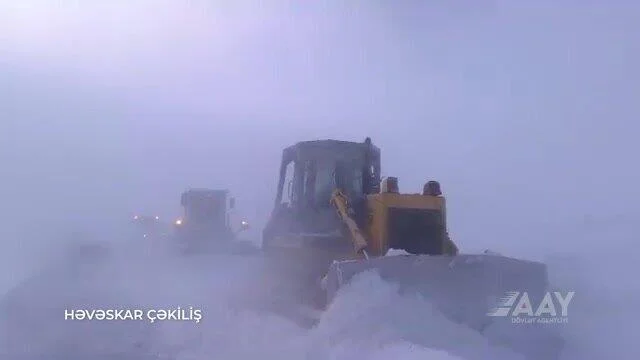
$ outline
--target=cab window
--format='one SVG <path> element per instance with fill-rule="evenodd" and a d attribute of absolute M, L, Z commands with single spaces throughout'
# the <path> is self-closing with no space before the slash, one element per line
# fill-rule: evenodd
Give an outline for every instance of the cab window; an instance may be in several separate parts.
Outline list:
<path fill-rule="evenodd" d="M 294 189 L 294 162 L 292 161 L 287 164 L 286 169 L 284 180 L 284 185 L 282 197 L 281 202 L 282 205 L 291 206 L 293 201 Z"/>

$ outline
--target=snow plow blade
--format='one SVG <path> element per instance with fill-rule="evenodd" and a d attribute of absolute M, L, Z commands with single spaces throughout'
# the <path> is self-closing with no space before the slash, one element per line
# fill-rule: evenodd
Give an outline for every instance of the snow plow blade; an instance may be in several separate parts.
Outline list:
<path fill-rule="evenodd" d="M 347 285 L 352 278 L 358 274 L 369 271 L 376 271 L 383 280 L 398 284 L 403 294 L 419 294 L 432 304 L 450 320 L 467 326 L 483 334 L 490 343 L 508 347 L 532 360 L 550 360 L 557 359 L 563 346 L 563 341 L 558 332 L 558 324 L 534 323 L 521 324 L 513 323 L 512 316 L 498 317 L 488 315 L 499 299 L 504 297 L 508 291 L 527 292 L 532 304 L 539 304 L 548 290 L 546 264 L 489 254 L 465 255 L 453 256 L 406 255 L 386 256 L 361 260 L 335 261 L 330 267 L 325 284 L 329 304 L 343 285 Z"/>

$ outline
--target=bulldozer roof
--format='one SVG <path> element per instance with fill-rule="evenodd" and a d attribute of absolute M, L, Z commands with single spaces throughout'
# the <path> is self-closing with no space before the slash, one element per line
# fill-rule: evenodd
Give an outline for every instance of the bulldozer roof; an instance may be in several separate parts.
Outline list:
<path fill-rule="evenodd" d="M 318 140 L 302 141 L 295 144 L 284 149 L 284 153 L 289 154 L 297 152 L 300 153 L 312 153 L 329 151 L 332 152 L 351 152 L 355 150 L 359 151 L 363 151 L 368 148 L 368 144 L 365 142 L 359 142 L 328 139 L 324 139 L 322 140 Z M 371 145 L 375 150 L 379 151 L 378 147 Z"/>
<path fill-rule="evenodd" d="M 211 194 L 225 194 L 229 192 L 228 190 L 224 189 L 216 189 L 196 188 L 191 188 L 187 190 L 186 189 L 185 193 L 200 194 L 204 195 Z"/>

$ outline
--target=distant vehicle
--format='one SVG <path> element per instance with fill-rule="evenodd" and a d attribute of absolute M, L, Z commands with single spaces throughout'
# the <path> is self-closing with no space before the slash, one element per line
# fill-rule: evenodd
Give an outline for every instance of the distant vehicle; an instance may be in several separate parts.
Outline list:
<path fill-rule="evenodd" d="M 247 230 L 249 226 L 248 222 L 244 220 L 240 222 L 239 227 L 234 229 L 231 224 L 229 213 L 235 206 L 235 198 L 229 196 L 229 191 L 220 189 L 190 189 L 181 194 L 181 204 L 183 208 L 183 216 L 174 222 L 174 232 L 176 240 L 186 252 L 230 252 L 234 253 L 259 251 L 257 247 L 248 242 L 239 240 L 238 233 Z"/>

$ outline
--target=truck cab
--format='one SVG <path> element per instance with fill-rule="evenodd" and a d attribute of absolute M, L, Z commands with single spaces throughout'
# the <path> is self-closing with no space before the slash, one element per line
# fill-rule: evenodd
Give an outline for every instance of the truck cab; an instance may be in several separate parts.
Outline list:
<path fill-rule="evenodd" d="M 195 240 L 230 241 L 234 239 L 235 233 L 230 222 L 230 211 L 234 209 L 235 205 L 235 198 L 231 197 L 228 190 L 206 189 L 189 189 L 181 194 L 181 205 L 183 209 L 183 216 L 175 221 L 175 226 L 177 234 L 184 240 Z M 248 223 L 242 221 L 239 232 L 248 228 Z"/>

